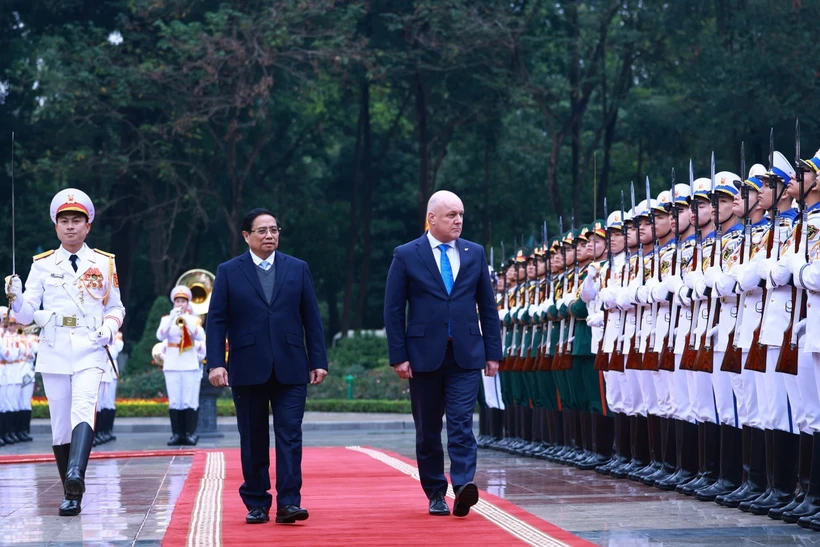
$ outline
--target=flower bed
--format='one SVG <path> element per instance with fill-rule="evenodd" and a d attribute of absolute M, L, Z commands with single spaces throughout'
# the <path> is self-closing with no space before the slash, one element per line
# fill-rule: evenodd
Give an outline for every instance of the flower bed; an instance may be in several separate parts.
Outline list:
<path fill-rule="evenodd" d="M 410 413 L 410 401 L 405 401 L 325 399 L 307 399 L 306 406 L 306 411 L 338 412 Z M 168 415 L 168 399 L 116 399 L 117 417 L 164 417 Z M 47 400 L 42 397 L 35 397 L 32 402 L 32 418 L 49 418 L 49 412 Z M 229 399 L 217 399 L 217 412 L 219 416 L 235 416 L 235 411 L 233 401 Z"/>

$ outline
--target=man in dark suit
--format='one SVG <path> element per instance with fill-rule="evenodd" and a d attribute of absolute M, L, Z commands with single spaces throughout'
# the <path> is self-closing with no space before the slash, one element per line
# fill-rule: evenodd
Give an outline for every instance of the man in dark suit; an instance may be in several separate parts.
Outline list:
<path fill-rule="evenodd" d="M 428 202 L 427 219 L 429 230 L 422 237 L 396 248 L 387 279 L 384 314 L 391 364 L 400 378 L 409 379 L 412 409 L 416 430 L 416 452 L 421 484 L 429 502 L 428 512 L 433 515 L 450 515 L 445 499 L 448 483 L 444 473 L 444 455 L 441 441 L 442 417 L 446 414 L 451 480 L 455 494 L 454 516 L 464 517 L 478 501 L 478 489 L 473 482 L 476 466 L 477 445 L 473 432 L 473 411 L 477 400 L 482 368 L 487 376 L 495 376 L 502 353 L 500 323 L 484 247 L 460 238 L 464 213 L 462 201 L 452 192 L 435 192 Z"/>
<path fill-rule="evenodd" d="M 319 385 L 327 374 L 327 362 L 323 330 L 309 267 L 305 262 L 277 251 L 280 231 L 274 215 L 265 209 L 252 209 L 244 218 L 241 231 L 250 251 L 218 266 L 207 318 L 207 360 L 210 382 L 215 386 L 231 386 L 236 410 L 241 446 L 241 458 L 244 482 L 238 491 L 249 511 L 245 521 L 251 524 L 268 522 L 271 504 L 269 468 L 269 415 L 272 407 L 274 426 L 276 458 L 277 523 L 294 523 L 308 518 L 308 511 L 300 507 L 302 440 L 302 426 L 308 382 Z M 226 364 L 225 340 L 229 342 L 229 356 Z"/>

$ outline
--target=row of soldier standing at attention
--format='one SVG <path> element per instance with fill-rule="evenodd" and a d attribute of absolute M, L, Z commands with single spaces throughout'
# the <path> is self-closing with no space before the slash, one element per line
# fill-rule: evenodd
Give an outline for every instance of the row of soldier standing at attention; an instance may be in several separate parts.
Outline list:
<path fill-rule="evenodd" d="M 674 173 L 661 192 L 652 194 L 648 180 L 640 192 L 647 197 L 636 204 L 635 189 L 608 210 L 607 217 L 563 233 L 533 249 L 521 247 L 502 266 L 497 276 L 497 301 L 505 338 L 505 357 L 498 380 L 484 379 L 479 445 L 558 462 L 670 490 L 710 502 L 820 530 L 820 324 L 816 311 L 820 305 L 820 154 L 791 162 L 771 146 L 769 165 L 755 164 L 741 176 L 729 171 L 716 172 L 713 155 L 709 177 L 695 178 L 690 162 L 689 183 L 678 183 Z"/>

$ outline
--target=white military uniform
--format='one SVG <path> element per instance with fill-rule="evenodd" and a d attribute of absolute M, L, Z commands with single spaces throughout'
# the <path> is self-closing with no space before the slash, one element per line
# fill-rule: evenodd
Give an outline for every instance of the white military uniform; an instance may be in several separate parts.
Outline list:
<path fill-rule="evenodd" d="M 180 313 L 179 308 L 174 308 L 170 314 L 163 317 L 157 331 L 157 339 L 166 344 L 163 362 L 163 371 L 165 375 L 170 410 L 198 409 L 200 383 L 202 377 L 196 344 L 205 340 L 205 333 L 198 316 L 192 313 Z M 183 286 L 174 288 L 171 294 L 171 301 L 178 297 L 186 298 L 190 302 L 191 296 L 189 288 Z M 183 339 L 183 327 L 187 332 L 187 338 Z M 184 327 L 177 324 L 180 320 L 184 322 Z M 188 342 L 191 346 L 185 347 Z"/>
<path fill-rule="evenodd" d="M 15 313 L 21 323 L 35 322 L 42 328 L 35 370 L 42 374 L 50 409 L 53 445 L 69 443 L 73 429 L 84 421 L 93 428 L 100 380 L 105 369 L 111 366 L 103 345 L 110 345 L 125 316 L 125 310 L 121 300 L 114 255 L 89 248 L 84 244 L 74 255 L 63 247 L 36 256 L 26 281 L 22 304 Z M 62 201 L 82 207 L 85 214 L 93 221 L 93 206 L 90 202 L 80 203 L 85 194 L 70 189 L 59 192 L 52 203 L 52 219 L 56 224 L 56 214 L 65 211 L 82 211 L 78 208 L 62 207 Z"/>

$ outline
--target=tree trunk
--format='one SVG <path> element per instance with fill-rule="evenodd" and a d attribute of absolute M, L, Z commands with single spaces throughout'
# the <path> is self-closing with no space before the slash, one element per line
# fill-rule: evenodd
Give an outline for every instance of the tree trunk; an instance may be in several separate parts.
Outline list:
<path fill-rule="evenodd" d="M 412 84 L 414 89 L 415 99 L 417 142 L 418 147 L 419 163 L 418 216 L 422 228 L 425 223 L 427 201 L 430 195 L 430 167 L 429 148 L 427 100 L 425 87 L 418 70 L 414 76 Z"/>
<path fill-rule="evenodd" d="M 485 247 L 490 244 L 491 240 L 490 209 L 491 162 L 491 154 L 495 145 L 495 139 L 493 131 L 488 131 L 485 142 L 484 157 L 484 176 L 483 199 L 483 209 L 484 213 L 483 218 L 482 243 Z"/>
<path fill-rule="evenodd" d="M 363 326 L 364 321 L 363 316 L 365 312 L 368 293 L 371 262 L 371 238 L 372 198 L 375 181 L 375 175 L 372 163 L 372 138 L 369 107 L 369 84 L 363 80 L 361 94 L 361 110 L 363 117 L 361 126 L 363 134 L 362 165 L 361 171 L 363 175 L 364 183 L 362 200 L 361 221 L 362 257 L 360 267 L 358 298 L 354 327 L 355 330 L 360 330 Z"/>
<path fill-rule="evenodd" d="M 362 127 L 365 114 L 360 106 L 360 113 L 357 125 L 352 182 L 351 197 L 347 242 L 344 291 L 340 329 L 344 337 L 350 328 L 351 323 L 355 261 L 356 246 L 359 225 L 358 214 L 358 204 L 359 182 L 362 176 L 361 169 L 362 140 L 363 134 Z"/>

